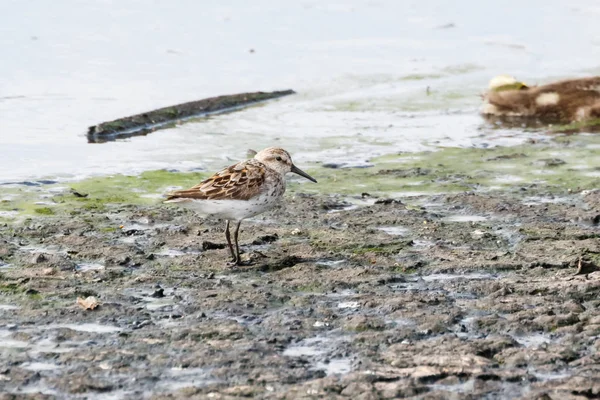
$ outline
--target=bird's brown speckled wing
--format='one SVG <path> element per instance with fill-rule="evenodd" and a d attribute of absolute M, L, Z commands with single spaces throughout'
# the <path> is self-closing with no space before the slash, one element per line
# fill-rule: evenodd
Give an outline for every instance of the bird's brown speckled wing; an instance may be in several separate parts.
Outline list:
<path fill-rule="evenodd" d="M 228 167 L 217 173 L 193 187 L 189 189 L 177 191 L 170 194 L 166 201 L 179 199 L 202 200 L 223 200 L 227 199 L 242 200 L 247 200 L 261 193 L 265 179 L 266 171 L 266 167 L 257 160 L 251 159 Z"/>

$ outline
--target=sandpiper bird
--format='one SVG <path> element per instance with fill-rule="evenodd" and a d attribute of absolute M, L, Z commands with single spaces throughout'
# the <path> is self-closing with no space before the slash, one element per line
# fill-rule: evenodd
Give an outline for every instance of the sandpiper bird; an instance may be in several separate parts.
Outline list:
<path fill-rule="evenodd" d="M 254 158 L 243 161 L 224 169 L 190 189 L 176 191 L 169 195 L 165 203 L 173 203 L 190 208 L 202 214 L 216 216 L 226 220 L 225 235 L 235 265 L 241 265 L 238 237 L 240 226 L 242 220 L 259 214 L 268 210 L 275 206 L 282 197 L 286 189 L 285 174 L 291 172 L 298 174 L 316 183 L 316 180 L 293 164 L 290 154 L 282 148 L 270 147 L 257 153 Z M 231 240 L 229 227 L 232 220 L 237 223 L 234 234 L 235 252 Z"/>

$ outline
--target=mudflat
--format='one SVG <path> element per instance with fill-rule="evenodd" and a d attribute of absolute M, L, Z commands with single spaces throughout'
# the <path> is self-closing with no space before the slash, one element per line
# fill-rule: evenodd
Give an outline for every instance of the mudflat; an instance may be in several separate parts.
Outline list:
<path fill-rule="evenodd" d="M 1 188 L 0 263 L 0 399 L 21 395 L 31 398 L 239 398 L 341 398 L 364 399 L 407 397 L 434 399 L 461 398 L 593 398 L 599 396 L 600 351 L 600 194 L 593 136 L 575 138 L 561 137 L 516 148 L 464 149 L 385 157 L 368 168 L 334 168 L 315 165 L 307 169 L 320 183 L 309 187 L 294 179 L 282 206 L 243 223 L 240 239 L 247 267 L 227 268 L 229 253 L 223 238 L 223 221 L 202 218 L 189 211 L 160 204 L 167 186 L 184 186 L 204 175 L 156 171 L 133 177 L 107 177 L 69 184 L 35 182 Z M 101 304 L 91 311 L 76 302 L 92 296 Z"/>

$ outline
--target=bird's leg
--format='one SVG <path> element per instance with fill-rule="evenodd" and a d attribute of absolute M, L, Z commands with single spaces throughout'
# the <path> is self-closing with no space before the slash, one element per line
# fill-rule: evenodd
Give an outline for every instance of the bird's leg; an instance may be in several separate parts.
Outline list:
<path fill-rule="evenodd" d="M 236 249 L 237 259 L 236 263 L 237 265 L 241 265 L 241 261 L 239 245 L 238 239 L 240 226 L 241 225 L 241 221 L 240 219 L 237 223 L 236 229 L 234 233 L 234 238 Z"/>
<path fill-rule="evenodd" d="M 236 255 L 234 251 L 233 246 L 231 241 L 230 230 L 229 231 L 230 221 L 228 220 L 226 220 L 225 236 L 226 236 L 227 241 L 232 257 L 232 262 L 237 263 Z"/>

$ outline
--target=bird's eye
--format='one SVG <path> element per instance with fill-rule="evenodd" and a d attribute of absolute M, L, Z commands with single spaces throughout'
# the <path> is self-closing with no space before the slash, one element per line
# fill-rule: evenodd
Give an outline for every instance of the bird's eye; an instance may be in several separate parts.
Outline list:
<path fill-rule="evenodd" d="M 279 156 L 277 156 L 276 159 L 278 161 L 282 161 L 282 158 Z"/>

